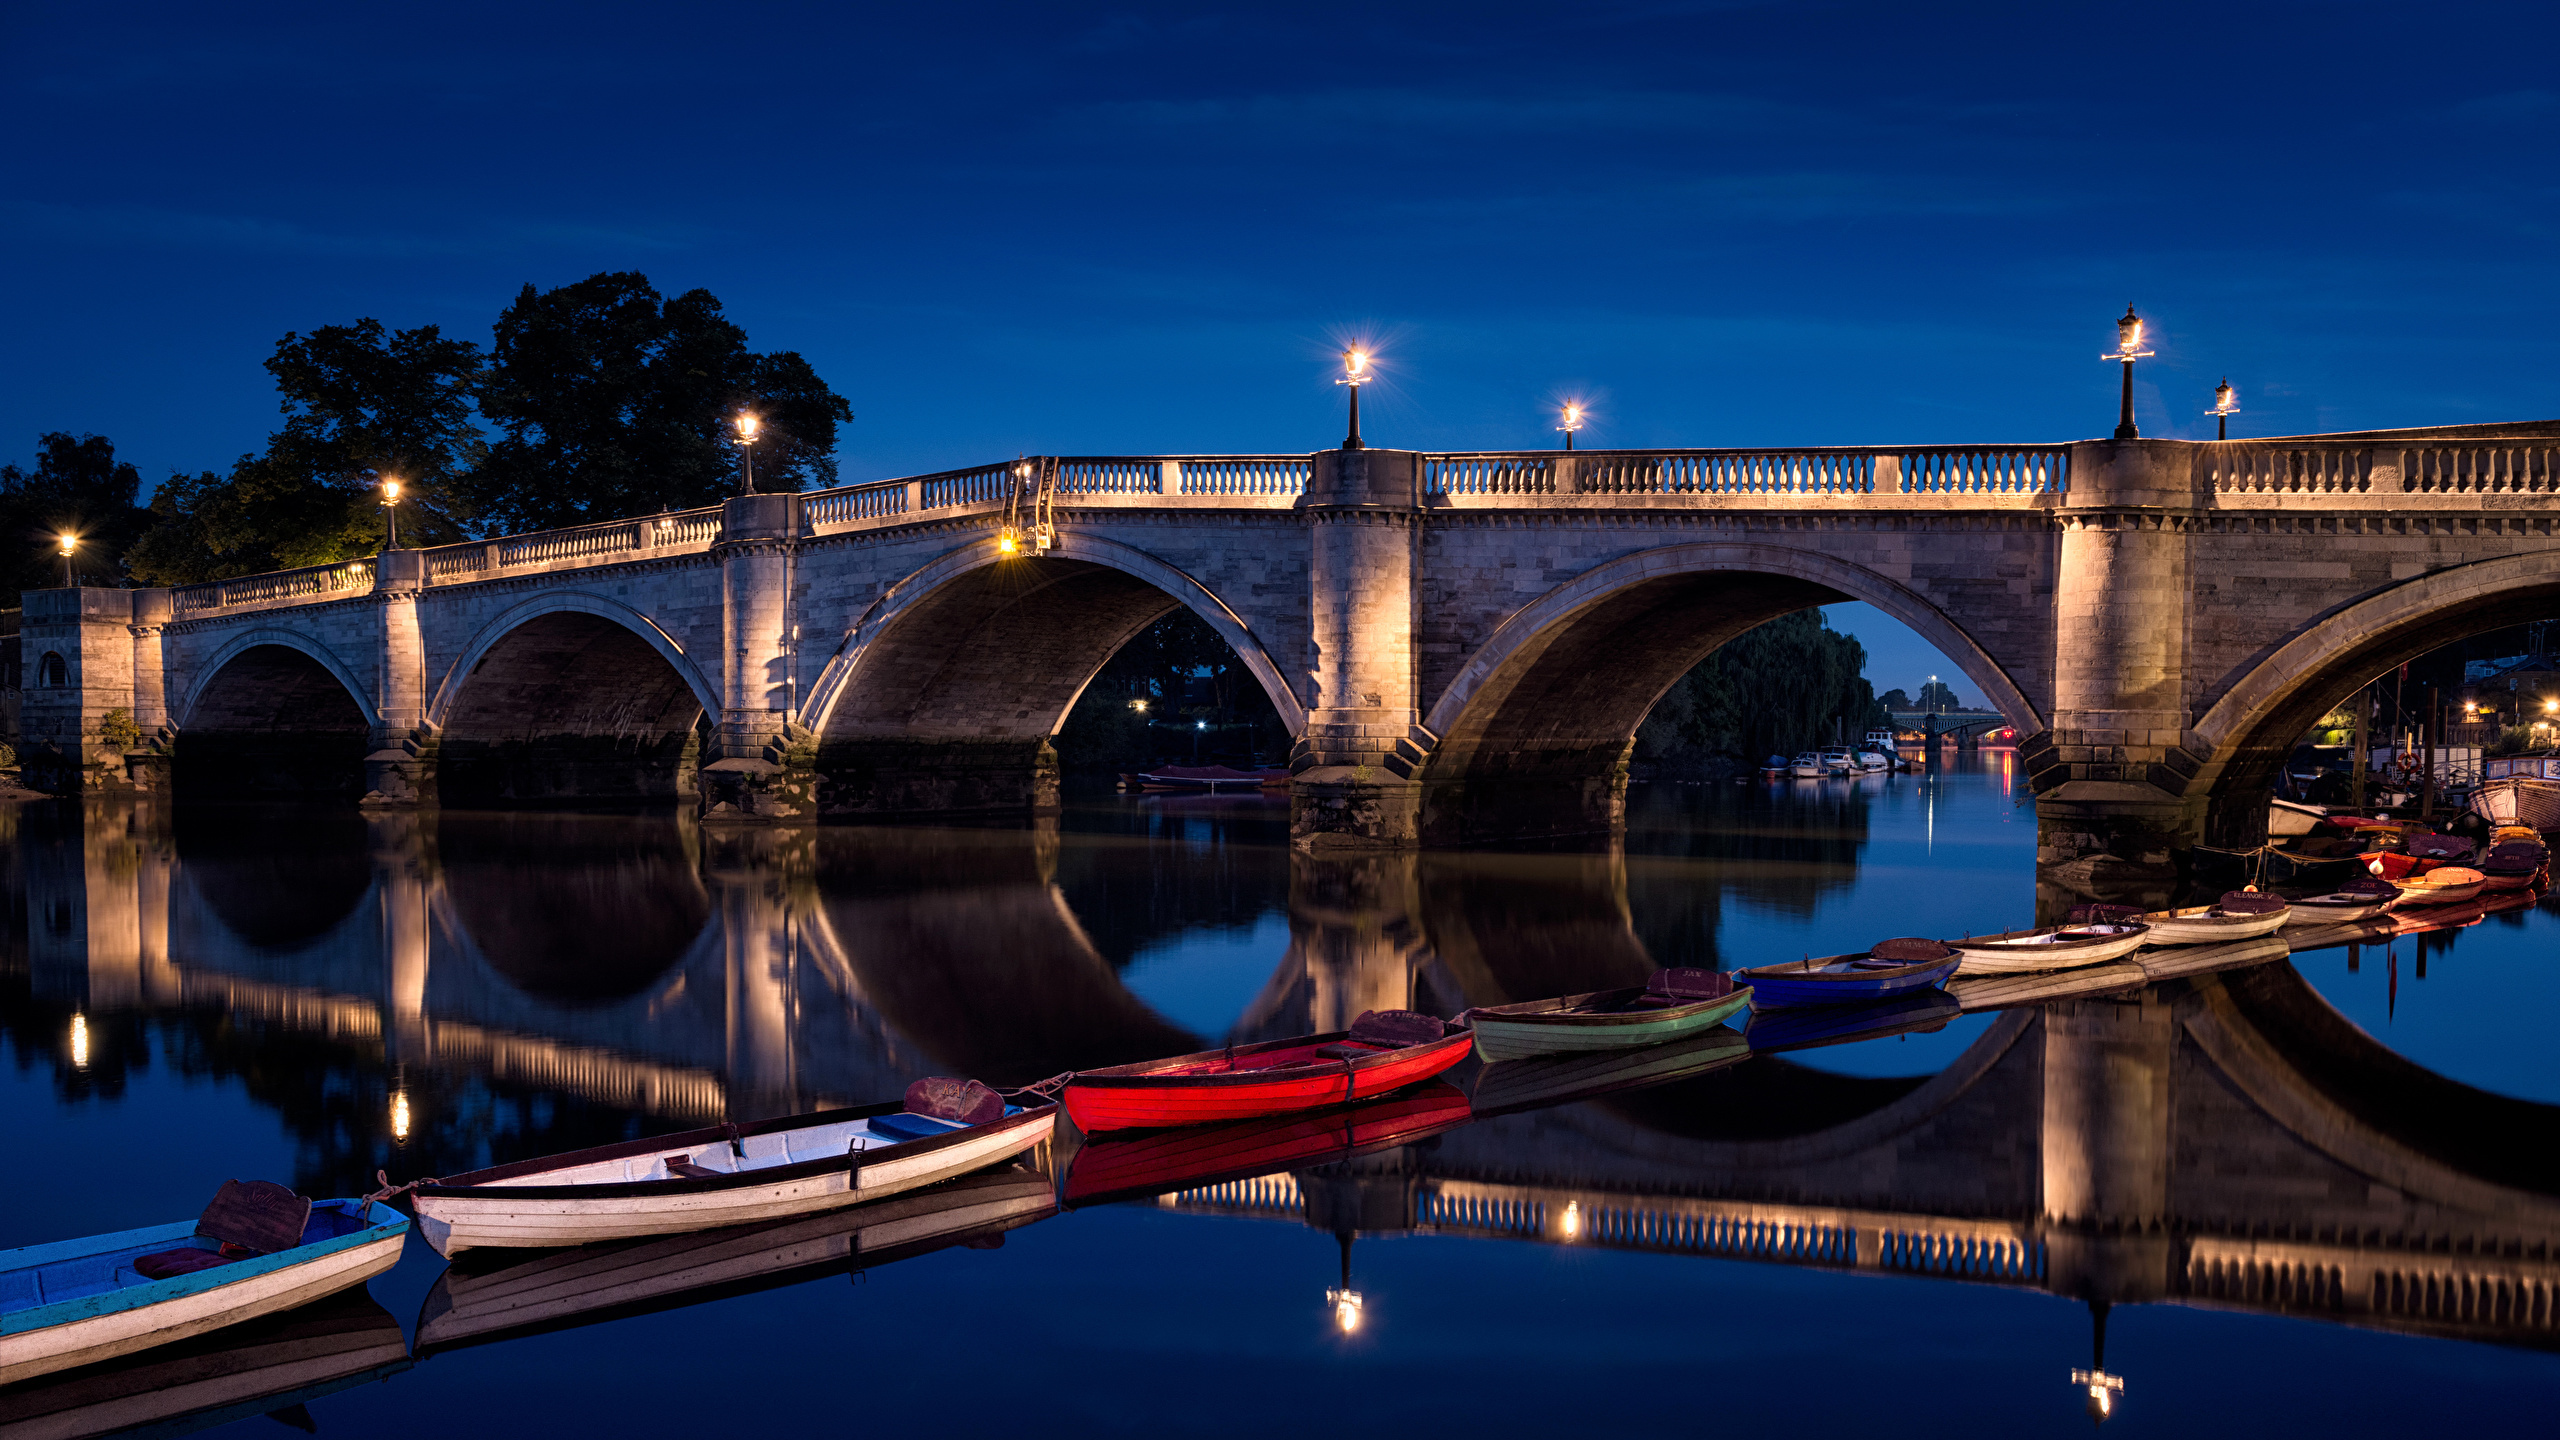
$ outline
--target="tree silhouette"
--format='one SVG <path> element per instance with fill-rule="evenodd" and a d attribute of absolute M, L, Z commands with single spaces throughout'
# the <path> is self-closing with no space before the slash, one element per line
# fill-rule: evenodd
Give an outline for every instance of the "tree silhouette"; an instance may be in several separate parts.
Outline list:
<path fill-rule="evenodd" d="M 141 479 L 134 465 L 116 460 L 113 443 L 102 436 L 49 432 L 39 437 L 32 471 L 13 464 L 0 466 L 0 583 L 15 606 L 20 590 L 61 587 L 64 573 L 56 536 L 67 532 L 81 537 L 72 562 L 83 585 L 112 584 L 121 577 L 116 558 L 152 523 L 152 512 L 135 506 Z"/>
<path fill-rule="evenodd" d="M 742 409 L 756 412 L 763 425 L 753 453 L 757 490 L 786 491 L 833 483 L 836 428 L 853 416 L 797 352 L 756 354 L 710 292 L 698 289 L 665 299 L 637 272 L 612 272 L 543 292 L 528 284 L 497 321 L 490 364 L 478 397 L 482 413 L 504 430 L 472 484 L 479 507 L 495 529 L 521 531 L 605 520 L 660 509 L 706 505 L 735 490 L 738 462 L 732 421 Z"/>

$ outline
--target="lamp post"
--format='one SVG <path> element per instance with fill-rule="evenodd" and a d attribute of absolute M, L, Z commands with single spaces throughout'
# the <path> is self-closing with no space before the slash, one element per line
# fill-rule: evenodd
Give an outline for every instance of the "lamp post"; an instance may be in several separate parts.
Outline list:
<path fill-rule="evenodd" d="M 1336 379 L 1335 384 L 1349 386 L 1349 420 L 1347 437 L 1341 448 L 1349 451 L 1365 448 L 1361 437 L 1358 399 L 1361 387 L 1375 377 L 1371 368 L 1372 358 L 1366 350 L 1355 346 L 1342 352 L 1345 375 Z"/>
<path fill-rule="evenodd" d="M 1564 449 L 1571 452 L 1575 447 L 1575 435 L 1585 422 L 1585 410 L 1577 403 L 1567 403 L 1562 410 L 1563 423 L 1557 428 L 1565 435 Z"/>
<path fill-rule="evenodd" d="M 2136 360 L 2151 357 L 2155 352 L 2141 349 L 2144 325 L 2129 302 L 2126 314 L 2117 321 L 2119 336 L 2116 350 L 2102 355 L 2101 360 L 2120 362 L 2123 366 L 2121 396 L 2120 421 L 2112 437 L 2119 440 L 2140 438 L 2134 420 L 2132 381 L 2133 365 Z"/>
<path fill-rule="evenodd" d="M 2237 413 L 2239 409 L 2234 388 L 2230 385 L 2226 376 L 2214 391 L 2215 404 L 2207 413 L 2217 417 L 2217 441 L 2227 440 L 2227 419 L 2230 414 Z"/>
<path fill-rule="evenodd" d="M 398 549 L 396 508 L 401 496 L 402 482 L 393 477 L 386 476 L 382 478 L 380 503 L 386 514 L 386 551 Z"/>
<path fill-rule="evenodd" d="M 736 418 L 735 422 L 742 463 L 741 495 L 754 493 L 752 465 L 752 446 L 756 441 L 760 427 L 760 418 L 753 413 L 741 411 Z"/>
<path fill-rule="evenodd" d="M 73 566 L 73 555 L 79 539 L 76 534 L 66 531 L 58 535 L 59 552 L 62 556 L 65 570 L 65 587 L 77 589 L 77 581 Z"/>

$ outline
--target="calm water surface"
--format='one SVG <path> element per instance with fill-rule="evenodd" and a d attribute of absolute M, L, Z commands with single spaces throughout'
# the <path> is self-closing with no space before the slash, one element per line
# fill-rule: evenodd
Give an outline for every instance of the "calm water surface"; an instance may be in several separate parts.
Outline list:
<path fill-rule="evenodd" d="M 813 1251 L 744 1245 L 730 1270 L 682 1288 L 683 1253 L 629 1261 L 630 1302 L 519 1328 L 462 1326 L 512 1257 L 447 1269 L 421 1242 L 369 1292 L 299 1321 L 300 1387 L 243 1403 L 228 1430 L 271 1435 L 276 1419 L 338 1435 L 674 1434 L 916 1426 L 931 1434 L 1302 1435 L 1310 1423 L 1432 1433 L 2081 1433 L 2099 1310 L 2121 1434 L 2542 1432 L 2560 1395 L 2560 1073 L 2546 1040 L 2560 1001 L 2553 909 L 2538 903 L 2434 934 L 2324 949 L 2100 999 L 1880 1021 L 1873 1037 L 1762 1053 L 1658 1086 L 1590 1097 L 1468 1063 L 1451 1094 L 1401 1147 L 1290 1157 L 1266 1176 L 1160 1170 L 1136 1198 L 1055 1207 L 1048 1176 L 993 1176 L 867 1229 L 851 1211 Z M 1638 982 L 1658 964 L 1735 967 L 1857 948 L 1887 935 L 1990 932 L 2034 917 L 2033 820 L 1997 750 L 1923 777 L 1640 789 L 1622 849 L 1317 862 L 1287 852 L 1284 809 L 1256 799 L 1091 799 L 1045 827 L 834 827 L 803 837 L 705 831 L 677 817 L 449 814 L 424 822 L 329 811 L 41 807 L 0 815 L 10 905 L 0 971 L 0 1106 L 19 1168 L 0 1207 L 0 1248 L 190 1215 L 225 1177 L 275 1177 L 315 1196 L 700 1124 L 882 1099 L 926 1073 L 1018 1084 L 1064 1070 L 1336 1025 L 1370 1005 L 1459 1008 Z M 1077 1200 L 1123 1155 L 1105 1142 L 1052 1157 Z M 1347 1265 L 1364 1323 L 1345 1336 L 1326 1303 Z"/>

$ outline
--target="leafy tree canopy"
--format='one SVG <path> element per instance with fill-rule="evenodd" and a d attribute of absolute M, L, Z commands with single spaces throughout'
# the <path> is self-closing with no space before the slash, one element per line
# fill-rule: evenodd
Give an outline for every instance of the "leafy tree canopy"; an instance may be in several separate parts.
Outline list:
<path fill-rule="evenodd" d="M 40 436 L 32 470 L 13 464 L 0 466 L 0 587 L 7 591 L 6 604 L 16 605 L 21 590 L 61 587 L 64 573 L 56 537 L 67 532 L 81 538 L 72 560 L 82 584 L 114 584 L 119 577 L 116 558 L 152 524 L 152 512 L 135 506 L 141 479 L 134 465 L 116 460 L 112 443 L 102 436 L 50 432 Z"/>
<path fill-rule="evenodd" d="M 1942 713 L 1966 708 L 1949 685 L 1934 679 L 1923 685 L 1919 698 L 1919 708 L 1932 713 Z"/>
<path fill-rule="evenodd" d="M 157 523 L 126 558 L 135 577 L 163 586 L 343 560 L 374 552 L 384 545 L 383 481 L 400 480 L 399 524 L 403 545 L 445 544 L 467 535 L 469 477 L 487 453 L 471 404 L 484 362 L 475 344 L 443 337 L 435 325 L 395 333 L 371 318 L 284 337 L 265 366 L 277 379 L 285 422 L 263 453 L 241 457 L 227 474 L 174 475 L 153 497 Z"/>
<path fill-rule="evenodd" d="M 1863 674 L 1866 654 L 1855 637 L 1830 630 L 1819 610 L 1808 609 L 1774 619 L 1728 642 L 1673 685 L 1639 728 L 1637 755 L 1675 773 L 1705 771 L 1716 756 L 1753 765 L 1769 754 L 1788 754 L 1834 744 L 1836 736 L 1853 745 L 1868 730 L 1890 724 Z"/>
<path fill-rule="evenodd" d="M 544 292 L 528 284 L 497 321 L 491 361 L 479 397 L 480 411 L 504 430 L 474 481 L 473 492 L 486 520 L 499 530 L 521 531 L 605 520 L 659 509 L 707 505 L 736 489 L 735 415 L 752 410 L 763 424 L 752 454 L 757 490 L 786 491 L 833 483 L 836 426 L 851 420 L 851 410 L 796 352 L 756 354 L 710 292 L 698 289 L 666 299 L 639 273 L 614 271 Z"/>

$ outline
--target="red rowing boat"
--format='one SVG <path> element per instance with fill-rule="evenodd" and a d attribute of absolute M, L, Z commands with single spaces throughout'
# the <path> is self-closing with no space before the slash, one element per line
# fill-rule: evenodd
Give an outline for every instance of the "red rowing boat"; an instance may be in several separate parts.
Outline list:
<path fill-rule="evenodd" d="M 1226 1125 L 1099 1139 L 1077 1151 L 1064 1180 L 1064 1200 L 1069 1207 L 1082 1207 L 1165 1194 L 1321 1164 L 1336 1164 L 1438 1134 L 1467 1123 L 1474 1115 L 1469 1097 L 1448 1082 L 1434 1080 L 1394 1096 L 1347 1106 Z"/>
<path fill-rule="evenodd" d="M 1411 1011 L 1365 1012 L 1348 1031 L 1258 1043 L 1099 1070 L 1075 1072 L 1060 1097 L 1082 1132 L 1198 1125 L 1284 1114 L 1374 1097 L 1432 1078 L 1460 1062 L 1469 1052 L 1474 1036 L 1467 1028 Z"/>

